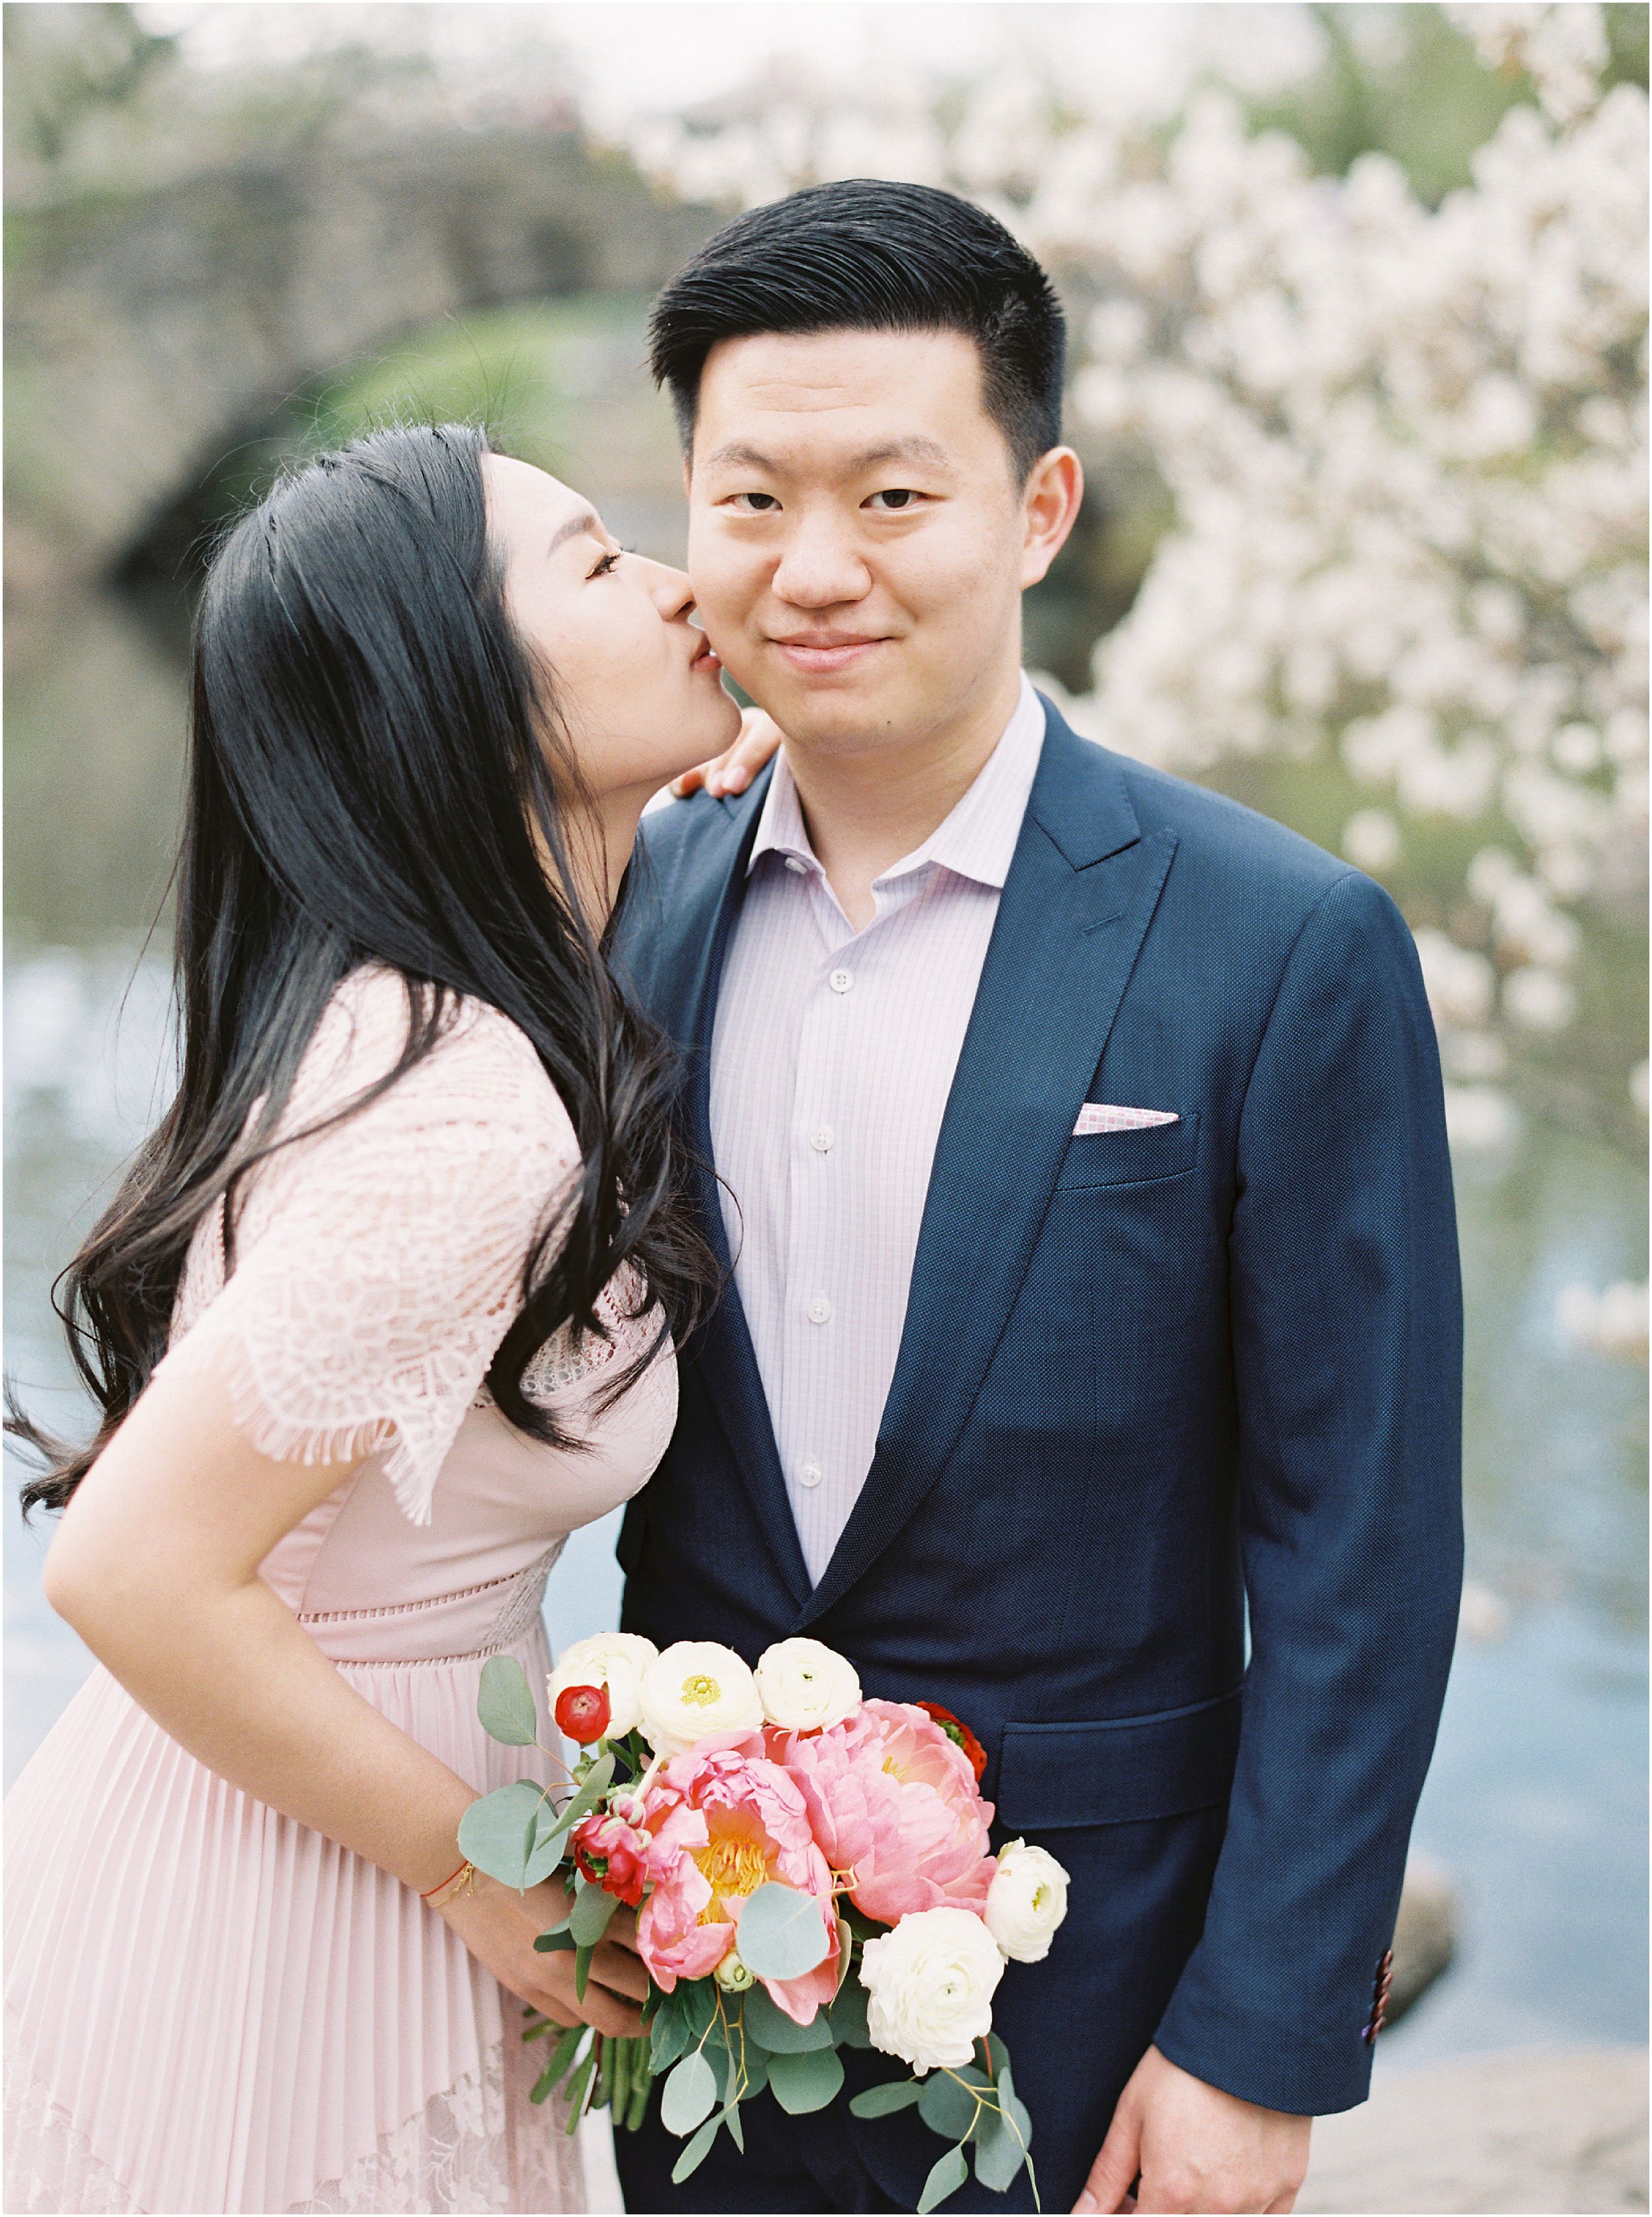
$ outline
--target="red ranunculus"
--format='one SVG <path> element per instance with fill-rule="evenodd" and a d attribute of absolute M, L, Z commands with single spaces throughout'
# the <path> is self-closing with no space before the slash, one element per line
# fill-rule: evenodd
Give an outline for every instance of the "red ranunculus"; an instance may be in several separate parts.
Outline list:
<path fill-rule="evenodd" d="M 971 1731 L 952 1712 L 941 1705 L 929 1701 L 919 1701 L 914 1705 L 924 1711 L 963 1751 L 970 1762 L 978 1782 L 984 1772 L 987 1758 L 984 1748 Z"/>
<path fill-rule="evenodd" d="M 572 1686 L 564 1689 L 555 1702 L 554 1715 L 557 1726 L 570 1738 L 584 1745 L 601 1739 L 607 1730 L 612 1713 L 610 1697 L 606 1686 Z"/>
<path fill-rule="evenodd" d="M 647 1874 L 646 1858 L 651 1842 L 649 1833 L 637 1830 L 611 1811 L 598 1811 L 575 1828 L 570 1843 L 576 1864 L 587 1879 L 633 1908 L 642 1901 Z"/>

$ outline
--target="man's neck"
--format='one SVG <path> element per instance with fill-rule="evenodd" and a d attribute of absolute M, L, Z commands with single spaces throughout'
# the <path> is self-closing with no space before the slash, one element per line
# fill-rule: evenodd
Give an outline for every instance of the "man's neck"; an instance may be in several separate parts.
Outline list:
<path fill-rule="evenodd" d="M 847 917 L 858 932 L 875 914 L 874 881 L 931 837 L 971 787 L 1009 725 L 1019 697 L 1020 671 L 1017 665 L 982 701 L 952 720 L 912 739 L 847 754 L 817 752 L 788 740 L 786 754 L 813 849 Z"/>

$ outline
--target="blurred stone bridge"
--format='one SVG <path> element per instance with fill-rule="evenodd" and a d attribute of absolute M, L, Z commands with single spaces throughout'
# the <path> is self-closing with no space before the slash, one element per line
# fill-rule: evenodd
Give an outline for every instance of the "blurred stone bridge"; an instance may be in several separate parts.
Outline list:
<path fill-rule="evenodd" d="M 709 213 L 663 199 L 623 159 L 595 153 L 573 130 L 451 130 L 396 146 L 336 147 L 228 167 L 137 193 L 12 213 L 8 229 L 8 508 L 27 588 L 110 575 L 238 442 L 266 427 L 287 398 L 357 357 L 449 313 L 586 290 L 656 287 L 711 226 Z"/>

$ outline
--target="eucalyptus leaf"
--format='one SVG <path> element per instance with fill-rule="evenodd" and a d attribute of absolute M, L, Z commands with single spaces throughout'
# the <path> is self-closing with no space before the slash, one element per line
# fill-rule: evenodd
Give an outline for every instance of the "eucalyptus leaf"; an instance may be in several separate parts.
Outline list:
<path fill-rule="evenodd" d="M 478 1869 L 519 1891 L 525 1885 L 527 1862 L 534 1843 L 543 1796 L 539 1789 L 526 1781 L 517 1781 L 472 1802 L 461 1817 L 457 1835 L 459 1850 Z"/>
<path fill-rule="evenodd" d="M 536 1744 L 539 1720 L 523 1666 L 515 1658 L 496 1654 L 484 1664 L 477 1700 L 479 1721 L 492 1738 L 510 1745 L 532 1745 Z"/>
<path fill-rule="evenodd" d="M 724 2046 L 718 2051 L 713 2068 L 720 2072 L 719 2102 L 724 2109 L 735 2108 L 742 2097 L 740 2081 L 743 2073 L 743 2053 L 736 2052 L 748 2050 L 748 2042 L 737 2041 L 732 2047 Z"/>
<path fill-rule="evenodd" d="M 719 2116 L 702 2126 L 689 2141 L 673 2167 L 671 2180 L 674 2184 L 681 2184 L 709 2154 L 721 2121 Z"/>
<path fill-rule="evenodd" d="M 716 1989 L 712 1980 L 706 1979 L 679 1983 L 676 1992 L 682 2001 L 685 2020 L 688 2027 L 691 2040 L 697 2040 L 709 2030 L 717 2015 Z"/>
<path fill-rule="evenodd" d="M 951 2075 L 938 2069 L 923 2080 L 918 2104 L 920 2115 L 925 2124 L 944 2139 L 962 2143 L 971 2135 L 978 2113 L 977 2096 L 968 2084 L 959 2083 L 965 2074 Z M 974 2074 L 983 2089 L 987 2083 L 979 2072 Z"/>
<path fill-rule="evenodd" d="M 576 1942 L 582 1947 L 594 1947 L 601 1938 L 619 1904 L 616 1896 L 605 1891 L 600 1886 L 586 1885 L 577 1894 L 570 1917 L 569 1929 Z"/>
<path fill-rule="evenodd" d="M 918 2217 L 924 2217 L 967 2180 L 968 2167 L 961 2148 L 953 2147 L 938 2159 L 929 2172 L 917 2205 Z"/>
<path fill-rule="evenodd" d="M 974 2150 L 975 2172 L 979 2182 L 992 2191 L 1004 2193 L 1014 2182 L 1026 2158 L 1031 2135 L 1030 2121 L 1022 2104 L 1012 2095 L 1002 2109 L 989 2108 L 983 2112 L 976 2137 Z"/>
<path fill-rule="evenodd" d="M 614 1768 L 614 1757 L 609 1752 L 596 1762 L 572 1797 L 558 1815 L 557 1830 L 564 1831 L 594 1809 L 612 1782 Z"/>
<path fill-rule="evenodd" d="M 852 2048 L 868 2049 L 872 2046 L 867 2023 L 868 1994 L 858 1976 L 851 1978 L 841 1989 L 827 2014 L 832 2033 L 839 2045 Z"/>
<path fill-rule="evenodd" d="M 577 1944 L 565 1925 L 538 1936 L 533 1942 L 534 1949 L 540 1953 L 573 1951 Z"/>
<path fill-rule="evenodd" d="M 991 2060 L 991 2074 L 995 2080 L 1009 2069 L 1009 2058 L 1008 2050 L 1001 2036 L 996 2032 L 989 2032 L 986 2037 L 986 2043 Z"/>
<path fill-rule="evenodd" d="M 666 2129 L 680 2138 L 693 2133 L 707 2116 L 718 2101 L 718 2086 L 713 2069 L 702 2053 L 692 2053 L 678 2062 L 666 2078 L 662 2093 L 661 2120 Z"/>
<path fill-rule="evenodd" d="M 720 2114 L 718 2121 L 725 2124 L 740 2152 L 744 2153 L 743 2129 L 740 2115 L 738 2101 L 731 2101 Z"/>
<path fill-rule="evenodd" d="M 914 2105 L 919 2101 L 922 2089 L 916 2081 L 908 2080 L 877 2085 L 865 2090 L 852 2098 L 848 2105 L 852 2114 L 860 2118 L 872 2119 L 892 2114 Z"/>
<path fill-rule="evenodd" d="M 654 2015 L 650 2029 L 650 2066 L 653 2076 L 659 2077 L 683 2053 L 690 2042 L 691 2035 L 684 2013 L 666 2005 L 675 1997 L 669 1997 Z"/>
<path fill-rule="evenodd" d="M 550 1876 L 563 1861 L 564 1831 L 547 1803 L 541 1810 L 536 1828 L 536 1834 L 525 1866 L 524 1882 L 527 1886 L 536 1885 Z"/>
<path fill-rule="evenodd" d="M 799 2025 L 780 2008 L 760 1985 L 749 1990 L 743 1998 L 743 2019 L 748 2035 L 763 2048 L 773 2054 L 803 2053 L 833 2045 L 833 2032 L 824 2011 L 818 2011 L 810 2023 Z"/>
<path fill-rule="evenodd" d="M 841 2089 L 844 2075 L 842 2063 L 833 2047 L 827 2047 L 803 2053 L 782 2053 L 773 2056 L 768 2064 L 768 2086 L 782 2109 L 793 2115 L 807 2114 L 825 2108 Z"/>
<path fill-rule="evenodd" d="M 839 1954 L 837 1988 L 840 1992 L 851 1975 L 854 1966 L 854 1934 L 845 1917 L 840 1912 L 835 1920 Z"/>
<path fill-rule="evenodd" d="M 830 1939 L 818 1902 L 810 1895 L 775 1880 L 761 1885 L 743 1903 L 738 1924 L 738 1948 L 741 1957 L 756 1977 L 784 1980 L 798 1977 L 817 1967 L 829 1953 Z"/>

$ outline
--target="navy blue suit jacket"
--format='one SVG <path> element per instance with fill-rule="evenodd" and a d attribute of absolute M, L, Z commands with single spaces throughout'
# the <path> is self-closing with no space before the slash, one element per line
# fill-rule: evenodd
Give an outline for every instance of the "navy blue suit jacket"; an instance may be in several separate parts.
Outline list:
<path fill-rule="evenodd" d="M 1351 2107 L 1367 2093 L 1373 2002 L 1452 1650 L 1461 1573 L 1459 1275 L 1436 1044 L 1410 933 L 1387 893 L 1340 861 L 1254 812 L 1076 737 L 1048 704 L 1046 737 L 938 1141 L 897 1368 L 869 1476 L 820 1583 L 806 1575 L 749 1337 L 732 1286 L 682 1356 L 681 1415 L 669 1455 L 625 1521 L 626 1625 L 659 1641 L 712 1637 L 746 1654 L 805 1629 L 852 1657 L 870 1694 L 946 1703 L 985 1744 L 999 1834 L 1042 1840 L 1072 1872 L 1069 1914 L 1045 1964 L 1008 1967 L 996 2013 L 1032 2112 L 1045 2207 L 1071 2206 L 1121 2087 L 1150 2042 L 1197 2076 L 1253 2102 L 1308 2115 Z M 650 816 L 619 934 L 621 967 L 684 1054 L 687 1135 L 708 1161 L 707 1059 L 718 980 L 767 779 L 736 800 L 697 798 Z M 910 2114 L 848 2128 L 883 2189 L 908 2208 L 940 2145 Z M 1074 1137 L 1087 1099 L 1177 1112 L 1174 1124 Z M 714 1185 L 700 1173 L 704 1225 L 727 1260 Z M 952 2206 L 1016 2207 L 971 2186 Z"/>

